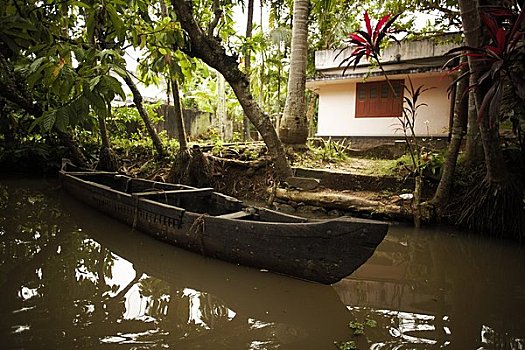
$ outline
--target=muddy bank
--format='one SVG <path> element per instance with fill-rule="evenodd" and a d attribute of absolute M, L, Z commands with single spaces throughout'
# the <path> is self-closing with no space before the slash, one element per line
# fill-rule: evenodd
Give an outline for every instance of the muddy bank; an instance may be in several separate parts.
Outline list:
<path fill-rule="evenodd" d="M 245 201 L 253 201 L 264 204 L 272 193 L 276 196 L 272 204 L 276 209 L 288 212 L 298 212 L 302 214 L 326 214 L 335 216 L 349 214 L 363 217 L 399 220 L 411 220 L 410 208 L 411 200 L 404 199 L 399 195 L 411 193 L 412 182 L 392 177 L 379 177 L 353 174 L 346 172 L 318 169 L 294 168 L 296 178 L 288 179 L 277 188 L 274 187 L 275 180 L 271 163 L 267 160 L 262 160 L 247 162 L 215 157 L 208 157 L 211 162 L 215 181 L 215 186 L 217 190 Z"/>

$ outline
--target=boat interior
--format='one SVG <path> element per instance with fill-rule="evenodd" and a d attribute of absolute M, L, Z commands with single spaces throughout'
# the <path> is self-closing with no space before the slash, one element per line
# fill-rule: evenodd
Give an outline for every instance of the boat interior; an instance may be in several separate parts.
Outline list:
<path fill-rule="evenodd" d="M 180 184 L 174 184 L 134 178 L 124 175 L 108 172 L 70 172 L 70 174 L 85 181 L 92 182 L 102 186 L 146 200 L 178 207 L 193 212 L 228 219 L 239 219 L 243 220 L 287 222 L 306 222 L 306 219 L 263 208 L 254 208 L 246 206 L 243 202 L 235 198 L 217 192 L 212 188 L 197 188 Z"/>

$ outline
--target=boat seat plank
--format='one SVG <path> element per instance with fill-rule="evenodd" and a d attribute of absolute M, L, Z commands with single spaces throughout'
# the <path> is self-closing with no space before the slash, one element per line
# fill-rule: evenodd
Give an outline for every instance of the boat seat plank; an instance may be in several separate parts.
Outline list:
<path fill-rule="evenodd" d="M 238 211 L 236 212 L 230 213 L 217 216 L 218 218 L 225 219 L 240 219 L 248 217 L 252 215 L 253 214 L 245 211 Z"/>
<path fill-rule="evenodd" d="M 132 194 L 132 196 L 139 197 L 147 197 L 147 196 L 163 194 L 169 195 L 173 194 L 180 195 L 199 195 L 204 196 L 209 195 L 214 192 L 214 188 L 198 188 L 194 189 L 190 189 L 172 190 L 158 190 L 142 192 L 136 192 Z"/>

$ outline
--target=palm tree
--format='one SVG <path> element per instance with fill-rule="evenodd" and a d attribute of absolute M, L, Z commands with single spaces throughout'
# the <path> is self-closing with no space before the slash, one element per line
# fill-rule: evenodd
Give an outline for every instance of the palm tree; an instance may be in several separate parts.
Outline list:
<path fill-rule="evenodd" d="M 279 126 L 279 137 L 284 144 L 291 145 L 305 145 L 308 134 L 308 124 L 306 118 L 306 111 L 305 92 L 308 40 L 308 19 L 310 3 L 309 0 L 294 0 L 291 52 L 291 59 L 288 82 L 287 96 L 282 120 Z"/>

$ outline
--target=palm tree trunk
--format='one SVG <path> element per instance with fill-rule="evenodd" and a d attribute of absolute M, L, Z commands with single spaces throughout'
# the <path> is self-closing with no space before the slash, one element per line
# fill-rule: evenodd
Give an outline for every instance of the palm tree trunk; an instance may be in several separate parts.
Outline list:
<path fill-rule="evenodd" d="M 279 126 L 279 136 L 283 143 L 290 145 L 305 145 L 308 135 L 308 126 L 306 118 L 306 108 L 305 93 L 306 73 L 308 42 L 308 26 L 309 0 L 294 0 L 293 21 L 291 51 L 291 58 L 287 91 L 287 96 L 282 120 Z"/>

